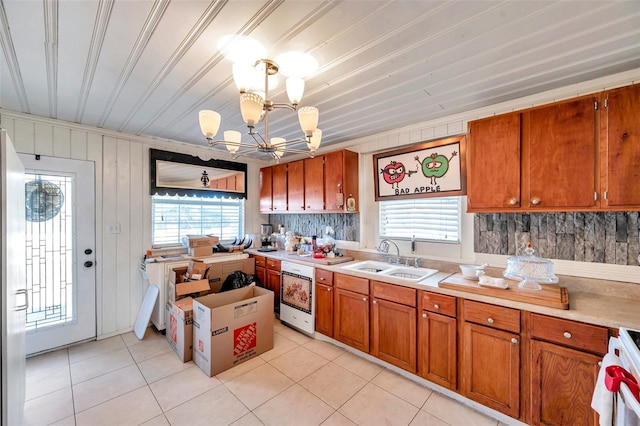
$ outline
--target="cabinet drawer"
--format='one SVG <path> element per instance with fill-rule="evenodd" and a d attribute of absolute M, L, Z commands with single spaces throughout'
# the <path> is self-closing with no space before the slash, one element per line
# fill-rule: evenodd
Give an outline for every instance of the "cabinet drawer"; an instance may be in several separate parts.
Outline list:
<path fill-rule="evenodd" d="M 279 260 L 271 259 L 269 258 L 266 260 L 267 268 L 271 270 L 280 271 L 281 267 L 281 261 Z"/>
<path fill-rule="evenodd" d="M 255 266 L 258 267 L 266 267 L 266 258 L 262 256 L 255 256 Z"/>
<path fill-rule="evenodd" d="M 409 306 L 416 307 L 416 295 L 417 291 L 415 289 L 381 282 L 375 281 L 371 281 L 372 297 L 390 301 Z"/>
<path fill-rule="evenodd" d="M 520 333 L 520 311 L 515 309 L 508 308 L 477 302 L 465 300 L 463 307 L 464 320 L 486 326 L 516 333 Z"/>
<path fill-rule="evenodd" d="M 535 314 L 531 314 L 532 337 L 538 339 L 554 342 L 562 345 L 603 355 L 608 351 L 608 328 L 556 318 Z"/>
<path fill-rule="evenodd" d="M 315 271 L 315 275 L 316 283 L 321 284 L 323 284 L 329 286 L 333 286 L 333 272 L 325 270 L 320 269 L 316 269 Z"/>
<path fill-rule="evenodd" d="M 443 295 L 425 291 L 421 291 L 421 309 L 453 317 L 456 317 L 456 298 L 453 296 Z"/>
<path fill-rule="evenodd" d="M 334 274 L 334 285 L 339 288 L 348 290 L 359 293 L 369 295 L 369 280 L 367 279 L 340 274 Z"/>

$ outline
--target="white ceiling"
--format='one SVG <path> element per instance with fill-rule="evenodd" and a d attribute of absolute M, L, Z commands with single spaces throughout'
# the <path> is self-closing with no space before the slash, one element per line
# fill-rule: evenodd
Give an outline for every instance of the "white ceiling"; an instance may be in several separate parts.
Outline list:
<path fill-rule="evenodd" d="M 640 1 L 346 1 L 278 0 L 268 1 L 128 0 L 0 0 L 0 41 L 3 51 L 0 61 L 0 106 L 6 109 L 130 133 L 206 145 L 198 125 L 198 110 L 211 108 L 222 114 L 222 130 L 246 131 L 239 112 L 238 95 L 231 77 L 231 63 L 216 49 L 217 41 L 226 34 L 250 35 L 265 44 L 272 58 L 287 50 L 303 50 L 313 55 L 321 65 L 317 73 L 307 79 L 305 96 L 300 104 L 318 106 L 325 146 L 640 67 Z M 293 139 L 301 136 L 297 119 L 291 111 L 277 110 L 270 115 L 270 135 Z M 287 100 L 281 87 L 270 96 L 276 103 Z"/>

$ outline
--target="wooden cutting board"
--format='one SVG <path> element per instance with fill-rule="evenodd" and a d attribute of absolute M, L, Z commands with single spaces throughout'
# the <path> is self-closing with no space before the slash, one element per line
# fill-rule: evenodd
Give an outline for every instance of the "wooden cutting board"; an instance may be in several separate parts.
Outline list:
<path fill-rule="evenodd" d="M 567 288 L 551 284 L 541 284 L 542 290 L 535 290 L 520 288 L 518 286 L 518 281 L 510 280 L 505 280 L 510 288 L 504 289 L 491 288 L 479 285 L 478 281 L 470 280 L 466 278 L 461 274 L 455 274 L 446 278 L 439 282 L 439 287 L 478 294 L 510 300 L 560 309 L 569 309 L 569 300 Z"/>

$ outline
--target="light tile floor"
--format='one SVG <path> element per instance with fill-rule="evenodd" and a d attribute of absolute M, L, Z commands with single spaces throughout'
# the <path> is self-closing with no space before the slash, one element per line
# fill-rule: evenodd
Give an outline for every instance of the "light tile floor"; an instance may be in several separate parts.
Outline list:
<path fill-rule="evenodd" d="M 329 343 L 312 339 L 275 321 L 274 349 L 209 379 L 193 362 L 181 363 L 162 335 L 149 327 L 143 340 L 139 341 L 130 333 L 45 354 L 27 359 L 27 388 L 25 410 L 26 425 L 226 425 L 374 425 L 500 425 L 498 421 Z"/>

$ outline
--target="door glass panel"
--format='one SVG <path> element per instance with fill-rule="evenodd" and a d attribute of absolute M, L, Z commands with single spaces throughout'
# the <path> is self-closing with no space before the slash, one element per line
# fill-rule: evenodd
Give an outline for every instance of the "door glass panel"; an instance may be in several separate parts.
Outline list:
<path fill-rule="evenodd" d="M 26 329 L 33 332 L 45 327 L 66 325 L 77 321 L 76 306 L 76 291 L 74 286 L 73 243 L 74 226 L 73 219 L 73 177 L 65 176 L 27 173 L 25 178 L 27 290 L 30 297 L 26 318 Z"/>

